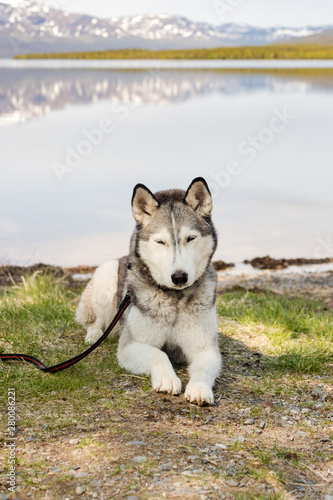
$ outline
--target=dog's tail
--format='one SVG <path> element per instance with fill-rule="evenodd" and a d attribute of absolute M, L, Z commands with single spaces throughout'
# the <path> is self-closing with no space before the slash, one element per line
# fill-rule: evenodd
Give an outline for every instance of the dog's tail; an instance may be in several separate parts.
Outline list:
<path fill-rule="evenodd" d="M 96 315 L 92 305 L 92 281 L 90 281 L 83 292 L 75 315 L 75 320 L 80 324 L 86 327 L 92 324 L 97 320 Z"/>

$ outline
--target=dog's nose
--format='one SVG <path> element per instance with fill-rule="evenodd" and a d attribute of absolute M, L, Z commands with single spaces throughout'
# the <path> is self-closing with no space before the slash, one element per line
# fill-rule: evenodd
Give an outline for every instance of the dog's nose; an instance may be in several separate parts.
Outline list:
<path fill-rule="evenodd" d="M 188 279 L 188 274 L 182 271 L 176 271 L 171 277 L 173 283 L 178 286 L 184 285 L 187 283 Z"/>

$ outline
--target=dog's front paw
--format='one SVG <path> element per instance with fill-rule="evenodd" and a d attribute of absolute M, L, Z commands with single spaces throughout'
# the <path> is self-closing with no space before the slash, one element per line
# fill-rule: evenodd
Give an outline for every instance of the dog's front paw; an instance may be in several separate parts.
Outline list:
<path fill-rule="evenodd" d="M 192 382 L 190 381 L 186 388 L 185 394 L 185 398 L 192 403 L 197 403 L 199 407 L 205 405 L 203 404 L 212 405 L 214 402 L 214 398 L 213 393 L 210 387 L 204 383 L 196 382 Z"/>
<path fill-rule="evenodd" d="M 103 332 L 100 328 L 98 328 L 88 327 L 87 332 L 87 334 L 85 338 L 85 343 L 89 345 L 89 344 L 93 344 L 102 336 Z"/>
<path fill-rule="evenodd" d="M 165 372 L 163 373 L 156 373 L 152 375 L 152 384 L 153 388 L 156 392 L 167 393 L 172 395 L 176 395 L 180 394 L 182 388 L 182 384 L 179 378 L 174 374 L 165 373 Z"/>

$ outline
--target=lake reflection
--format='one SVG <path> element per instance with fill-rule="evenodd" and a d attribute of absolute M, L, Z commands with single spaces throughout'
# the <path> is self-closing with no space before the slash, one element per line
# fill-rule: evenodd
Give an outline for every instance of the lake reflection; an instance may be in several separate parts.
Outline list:
<path fill-rule="evenodd" d="M 175 187 L 186 188 L 193 177 L 205 176 L 215 196 L 215 222 L 220 235 L 217 257 L 234 261 L 268 253 L 276 257 L 313 257 L 318 251 L 322 257 L 329 252 L 319 241 L 332 241 L 332 149 L 331 142 L 333 99 L 332 72 L 241 72 L 157 70 L 139 71 L 2 69 L 0 81 L 1 165 L 0 260 L 20 264 L 39 261 L 64 265 L 95 264 L 127 252 L 129 237 L 133 226 L 129 204 L 133 187 L 138 182 L 144 182 L 153 190 Z M 280 132 L 269 130 L 275 113 L 291 118 L 280 119 Z M 248 141 L 260 137 L 264 142 L 255 142 L 250 155 Z M 109 124 L 108 133 L 97 132 L 103 122 Z M 90 146 L 82 145 L 90 137 Z M 230 170 L 230 161 L 238 167 Z M 59 165 L 65 168 L 59 175 Z"/>

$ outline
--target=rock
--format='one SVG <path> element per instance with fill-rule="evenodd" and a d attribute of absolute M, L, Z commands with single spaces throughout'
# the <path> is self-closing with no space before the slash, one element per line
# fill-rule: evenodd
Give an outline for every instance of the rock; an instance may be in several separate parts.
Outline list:
<path fill-rule="evenodd" d="M 236 471 L 235 466 L 235 461 L 233 460 L 231 460 L 227 466 L 226 470 L 226 474 L 230 476 L 232 476 L 234 475 Z"/>
<path fill-rule="evenodd" d="M 164 464 L 160 466 L 159 467 L 160 470 L 163 471 L 169 471 L 171 469 L 172 463 L 167 463 L 165 464 Z"/>
<path fill-rule="evenodd" d="M 91 487 L 97 488 L 101 486 L 101 482 L 98 480 L 93 480 L 91 483 Z"/>
<path fill-rule="evenodd" d="M 69 440 L 69 444 L 78 444 L 79 443 L 79 439 L 75 438 L 76 439 L 71 439 Z"/>
<path fill-rule="evenodd" d="M 147 446 L 146 442 L 142 441 L 132 441 L 126 444 L 129 446 Z"/>
<path fill-rule="evenodd" d="M 255 423 L 254 419 L 248 418 L 250 419 L 246 419 L 244 422 L 244 425 L 253 425 Z"/>
<path fill-rule="evenodd" d="M 138 456 L 133 458 L 133 462 L 139 463 L 143 463 L 147 461 L 147 458 L 144 456 Z"/>
<path fill-rule="evenodd" d="M 9 497 L 5 494 L 0 494 L 0 500 L 7 500 L 8 498 Z"/>
<path fill-rule="evenodd" d="M 214 260 L 213 265 L 216 271 L 226 270 L 226 269 L 235 267 L 235 264 L 233 263 L 227 263 L 223 261 L 215 261 Z"/>
<path fill-rule="evenodd" d="M 51 473 L 55 473 L 60 472 L 63 470 L 60 468 L 51 468 L 50 471 Z"/>
<path fill-rule="evenodd" d="M 76 473 L 75 478 L 78 478 L 76 479 L 87 477 L 89 473 L 85 472 L 81 472 L 77 474 Z"/>
<path fill-rule="evenodd" d="M 80 469 L 80 466 L 79 465 L 75 465 L 71 468 L 74 470 L 76 470 Z"/>
<path fill-rule="evenodd" d="M 85 491 L 83 487 L 79 486 L 77 486 L 75 492 L 78 495 L 82 495 L 84 492 Z"/>
<path fill-rule="evenodd" d="M 267 423 L 265 421 L 261 421 L 259 424 L 260 429 L 265 429 L 263 428 L 267 427 Z"/>
<path fill-rule="evenodd" d="M 216 442 L 215 447 L 216 447 L 220 449 L 225 450 L 227 449 L 227 446 L 225 444 L 217 443 Z"/>
<path fill-rule="evenodd" d="M 232 479 L 228 479 L 227 481 L 226 479 L 226 484 L 232 487 L 237 487 L 239 485 L 239 481 Z"/>

